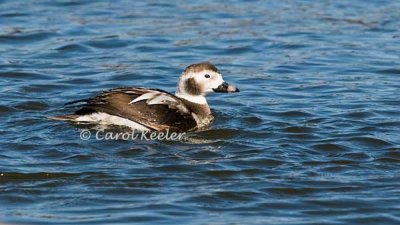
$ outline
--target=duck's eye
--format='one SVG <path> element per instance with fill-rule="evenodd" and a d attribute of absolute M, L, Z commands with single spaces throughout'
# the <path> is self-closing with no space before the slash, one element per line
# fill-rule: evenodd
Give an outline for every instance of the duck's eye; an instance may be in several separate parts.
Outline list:
<path fill-rule="evenodd" d="M 210 78 L 210 75 L 208 74 L 203 75 L 206 77 L 204 78 Z"/>

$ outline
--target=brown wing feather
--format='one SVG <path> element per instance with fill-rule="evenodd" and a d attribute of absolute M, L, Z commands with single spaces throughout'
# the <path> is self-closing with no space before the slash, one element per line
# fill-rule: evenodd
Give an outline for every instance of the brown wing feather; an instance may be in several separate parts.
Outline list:
<path fill-rule="evenodd" d="M 84 115 L 96 112 L 102 112 L 128 119 L 143 125 L 154 130 L 164 130 L 168 129 L 173 130 L 190 130 L 195 128 L 197 124 L 190 112 L 185 112 L 177 108 L 176 103 L 157 104 L 151 105 L 146 104 L 146 100 L 139 101 L 132 104 L 129 104 L 132 100 L 142 95 L 153 91 L 157 91 L 167 95 L 175 99 L 179 104 L 183 104 L 181 100 L 170 93 L 155 89 L 133 88 L 116 88 L 102 93 L 93 98 L 85 100 L 88 103 L 75 113 L 78 115 Z"/>

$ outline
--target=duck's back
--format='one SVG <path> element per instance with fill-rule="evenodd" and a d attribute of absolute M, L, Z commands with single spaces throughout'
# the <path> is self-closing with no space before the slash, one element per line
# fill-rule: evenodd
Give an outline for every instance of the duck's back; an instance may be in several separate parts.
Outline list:
<path fill-rule="evenodd" d="M 76 111 L 74 119 L 75 121 L 98 122 L 102 121 L 88 121 L 91 120 L 102 120 L 102 118 L 110 115 L 134 122 L 150 130 L 155 130 L 160 131 L 164 130 L 185 131 L 196 129 L 197 123 L 193 115 L 193 111 L 179 98 L 167 92 L 156 89 L 134 88 L 116 88 L 101 93 L 93 98 L 86 99 L 73 102 L 85 102 L 81 109 Z"/>

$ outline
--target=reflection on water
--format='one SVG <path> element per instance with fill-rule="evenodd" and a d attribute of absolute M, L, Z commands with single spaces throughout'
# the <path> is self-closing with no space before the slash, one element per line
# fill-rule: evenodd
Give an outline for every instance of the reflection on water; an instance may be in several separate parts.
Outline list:
<path fill-rule="evenodd" d="M 400 191 L 400 133 L 399 95 L 400 53 L 399 38 L 400 4 L 396 1 L 362 1 L 340 2 L 327 0 L 318 2 L 304 1 L 233 1 L 222 3 L 207 1 L 189 3 L 185 1 L 163 2 L 42 0 L 38 1 L 0 1 L 0 144 L 0 221 L 16 224 L 119 224 L 144 223 L 225 224 L 229 223 L 250 224 L 399 224 L 398 210 Z M 80 129 L 96 129 L 92 126 L 71 124 L 46 120 L 50 116 L 75 111 L 73 106 L 63 107 L 64 102 L 88 97 L 108 88 L 123 86 L 145 86 L 174 91 L 177 79 L 185 66 L 198 61 L 211 61 L 219 67 L 225 78 L 238 86 L 242 92 L 232 95 L 215 94 L 207 97 L 216 117 L 214 124 L 207 130 L 191 133 L 185 141 L 168 141 L 80 140 Z"/>

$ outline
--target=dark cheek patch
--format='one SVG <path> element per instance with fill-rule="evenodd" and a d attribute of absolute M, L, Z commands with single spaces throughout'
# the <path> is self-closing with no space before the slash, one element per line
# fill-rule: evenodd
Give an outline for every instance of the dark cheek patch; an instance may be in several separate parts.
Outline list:
<path fill-rule="evenodd" d="M 199 86 L 194 79 L 195 78 L 190 78 L 186 80 L 185 85 L 185 90 L 188 94 L 195 95 L 201 95 L 201 90 Z"/>

